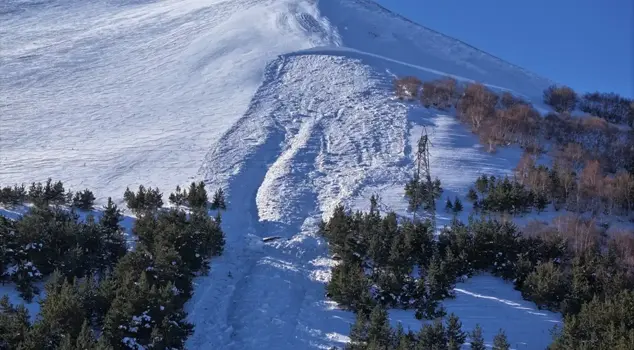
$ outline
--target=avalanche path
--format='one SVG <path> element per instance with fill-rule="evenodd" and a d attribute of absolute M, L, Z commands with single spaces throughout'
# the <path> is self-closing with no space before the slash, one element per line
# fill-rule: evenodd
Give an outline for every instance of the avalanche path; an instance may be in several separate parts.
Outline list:
<path fill-rule="evenodd" d="M 325 347 L 346 339 L 351 315 L 335 309 L 325 301 L 323 284 L 327 279 L 330 266 L 325 242 L 316 236 L 316 226 L 322 214 L 328 215 L 337 203 L 353 197 L 366 185 L 383 181 L 397 181 L 389 172 L 400 173 L 400 164 L 406 161 L 407 129 L 406 106 L 390 102 L 389 88 L 390 76 L 372 70 L 358 60 L 339 56 L 302 55 L 280 57 L 267 67 L 263 84 L 256 94 L 247 113 L 221 140 L 216 148 L 208 154 L 203 169 L 209 184 L 227 188 L 230 209 L 222 220 L 227 233 L 228 253 L 212 263 L 211 277 L 202 279 L 191 303 L 190 316 L 198 328 L 187 344 L 191 348 L 201 348 L 211 343 L 220 348 L 253 349 L 259 348 L 294 349 L 312 346 Z M 281 240 L 268 244 L 260 243 L 263 236 L 281 235 Z"/>
<path fill-rule="evenodd" d="M 490 154 L 482 151 L 474 137 L 452 117 L 410 105 L 393 99 L 391 86 L 394 75 L 426 73 L 430 79 L 446 75 L 441 72 L 354 50 L 334 48 L 319 48 L 282 55 L 267 66 L 262 84 L 254 96 L 246 113 L 220 140 L 207 156 L 201 170 L 211 188 L 221 186 L 227 190 L 230 209 L 222 220 L 227 237 L 227 253 L 212 262 L 211 276 L 198 279 L 193 299 L 188 305 L 189 318 L 197 326 L 187 345 L 191 349 L 203 349 L 211 345 L 224 349 L 295 349 L 340 347 L 346 340 L 354 315 L 339 309 L 325 298 L 323 289 L 333 262 L 328 256 L 325 241 L 316 235 L 319 219 L 327 218 L 339 202 L 353 208 L 364 208 L 371 192 L 386 195 L 382 208 L 403 213 L 402 187 L 413 170 L 412 151 L 423 125 L 432 126 L 432 141 L 436 144 L 432 162 L 449 195 L 462 194 L 481 172 L 502 175 L 516 163 L 519 154 L 513 150 Z M 556 315 L 544 314 L 537 319 L 532 315 L 516 319 L 518 333 L 509 329 L 514 341 L 548 344 L 548 330 L 557 319 Z M 473 306 L 467 315 L 457 313 L 471 324 L 484 310 Z M 281 236 L 280 240 L 263 244 L 262 237 Z M 461 295 L 462 303 L 474 303 Z M 450 220 L 440 216 L 440 225 Z"/>

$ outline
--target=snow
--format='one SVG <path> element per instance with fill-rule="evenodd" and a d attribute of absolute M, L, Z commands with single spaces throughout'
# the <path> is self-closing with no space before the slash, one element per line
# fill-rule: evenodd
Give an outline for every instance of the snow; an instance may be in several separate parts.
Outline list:
<path fill-rule="evenodd" d="M 449 75 L 463 81 L 480 80 L 496 90 L 509 90 L 538 104 L 542 89 L 552 83 L 456 40 L 411 23 L 366 0 L 286 0 L 42 1 L 8 0 L 0 6 L 0 61 L 0 150 L 0 185 L 57 178 L 72 188 L 91 188 L 102 205 L 110 195 L 119 204 L 126 186 L 158 186 L 166 193 L 193 180 L 204 179 L 211 190 L 222 186 L 227 192 L 228 210 L 221 219 L 227 242 L 224 254 L 212 261 L 210 275 L 195 279 L 195 293 L 186 308 L 196 330 L 186 345 L 188 349 L 328 348 L 345 344 L 354 315 L 325 298 L 324 286 L 335 262 L 330 259 L 325 241 L 317 235 L 317 222 L 328 217 L 339 202 L 353 208 L 366 208 L 373 193 L 381 196 L 380 208 L 406 215 L 402 189 L 413 170 L 413 150 L 424 125 L 432 132 L 432 173 L 440 178 L 446 191 L 441 199 L 462 195 L 480 173 L 507 174 L 521 156 L 516 148 L 502 149 L 494 154 L 484 152 L 474 137 L 449 114 L 425 109 L 393 99 L 392 80 L 395 76 L 414 75 L 427 80 Z M 548 329 L 559 319 L 554 315 L 543 315 L 502 282 L 486 277 L 476 277 L 459 286 L 457 299 L 445 303 L 469 327 L 478 319 L 487 333 L 503 325 L 512 344 L 526 343 L 526 349 L 541 348 L 549 341 Z M 447 223 L 452 217 L 439 211 L 439 224 Z M 282 238 L 265 244 L 261 239 L 273 236 Z M 403 318 L 414 317 L 410 311 L 401 313 Z"/>
<path fill-rule="evenodd" d="M 484 274 L 475 276 L 457 285 L 455 289 L 456 295 L 455 299 L 444 300 L 443 304 L 446 308 L 448 313 L 456 313 L 460 318 L 463 331 L 470 332 L 478 323 L 483 329 L 483 336 L 487 345 L 492 346 L 493 339 L 500 329 L 504 329 L 513 349 L 545 349 L 552 340 L 550 329 L 556 325 L 561 325 L 561 315 L 545 310 L 538 310 L 532 302 L 523 300 L 519 291 L 513 289 L 512 284 L 490 275 Z M 400 322 L 405 329 L 419 330 L 422 321 L 416 320 L 410 311 L 396 310 L 390 310 L 390 320 L 394 327 Z"/>

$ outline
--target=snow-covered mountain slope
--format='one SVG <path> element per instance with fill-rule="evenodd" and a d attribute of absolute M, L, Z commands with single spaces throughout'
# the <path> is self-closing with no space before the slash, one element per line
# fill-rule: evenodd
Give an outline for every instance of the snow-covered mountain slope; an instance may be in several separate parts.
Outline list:
<path fill-rule="evenodd" d="M 432 170 L 442 181 L 448 195 L 462 194 L 479 173 L 508 173 L 520 156 L 512 148 L 493 155 L 482 151 L 473 137 L 452 117 L 393 100 L 391 88 L 393 76 L 416 75 L 424 79 L 450 75 L 462 80 L 475 80 L 537 100 L 548 81 L 465 44 L 414 24 L 366 0 L 192 0 L 136 1 L 7 0 L 0 7 L 0 184 L 56 178 L 66 181 L 72 187 L 85 186 L 94 190 L 102 202 L 108 195 L 120 199 L 126 186 L 156 185 L 166 192 L 193 179 L 204 178 L 212 189 L 222 186 L 227 190 L 230 209 L 222 218 L 228 241 L 224 255 L 212 262 L 211 276 L 197 279 L 195 295 L 188 305 L 189 318 L 197 327 L 187 346 L 191 349 L 296 349 L 342 345 L 354 316 L 325 301 L 323 287 L 332 264 L 324 241 L 315 235 L 318 220 L 329 215 L 338 202 L 362 209 L 373 192 L 382 196 L 382 209 L 404 213 L 402 187 L 412 170 L 412 149 L 424 125 L 433 133 Z M 489 342 L 501 324 L 508 324 L 507 333 L 512 344 L 526 343 L 528 349 L 543 348 L 550 341 L 549 329 L 559 318 L 553 314 L 533 311 L 528 303 L 520 302 L 510 286 L 500 282 L 491 289 L 485 277 L 485 287 L 467 283 L 447 307 L 458 314 L 468 326 L 480 321 Z M 263 245 L 261 237 L 279 235 L 279 241 Z M 492 304 L 507 308 L 496 314 Z"/>

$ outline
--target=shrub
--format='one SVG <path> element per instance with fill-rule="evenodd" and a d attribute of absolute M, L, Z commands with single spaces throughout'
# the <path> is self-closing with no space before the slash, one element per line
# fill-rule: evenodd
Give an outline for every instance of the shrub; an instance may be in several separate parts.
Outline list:
<path fill-rule="evenodd" d="M 584 94 L 579 102 L 579 109 L 582 111 L 604 119 L 613 123 L 628 123 L 629 115 L 632 101 L 617 94 L 613 93 L 604 93 L 595 92 Z"/>
<path fill-rule="evenodd" d="M 557 87 L 559 86 L 552 85 L 545 90 L 543 95 L 544 99 L 544 103 L 550 106 L 559 113 L 570 113 L 574 109 L 577 102 L 577 94 L 572 88 L 565 86 Z"/>
<path fill-rule="evenodd" d="M 493 117 L 495 113 L 495 107 L 498 100 L 498 96 L 484 86 L 484 85 L 477 83 L 467 85 L 463 95 L 458 102 L 457 113 L 460 119 L 464 122 L 472 126 L 473 130 L 478 130 L 485 119 Z"/>
<path fill-rule="evenodd" d="M 455 79 L 451 78 L 441 79 L 423 83 L 422 87 L 421 102 L 427 109 L 431 106 L 442 109 L 450 108 L 454 103 L 457 87 L 457 83 Z"/>
<path fill-rule="evenodd" d="M 515 106 L 522 105 L 528 105 L 530 104 L 521 98 L 515 96 L 508 92 L 504 92 L 501 97 L 500 100 L 500 106 L 504 109 L 508 109 Z"/>
<path fill-rule="evenodd" d="M 401 99 L 413 100 L 417 98 L 419 90 L 422 84 L 421 80 L 415 77 L 411 76 L 407 76 L 394 81 L 394 86 L 397 97 Z"/>

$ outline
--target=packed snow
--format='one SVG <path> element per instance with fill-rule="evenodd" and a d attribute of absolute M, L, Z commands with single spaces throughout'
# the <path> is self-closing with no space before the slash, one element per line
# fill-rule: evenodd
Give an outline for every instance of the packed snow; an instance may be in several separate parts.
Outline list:
<path fill-rule="evenodd" d="M 102 204 L 109 195 L 120 201 L 126 186 L 159 186 L 165 193 L 192 180 L 204 179 L 212 190 L 221 186 L 227 191 L 229 209 L 222 219 L 227 241 L 224 255 L 212 261 L 211 275 L 195 279 L 195 294 L 186 307 L 196 331 L 187 343 L 188 349 L 293 349 L 342 347 L 355 316 L 325 298 L 324 289 L 332 264 L 325 241 L 316 235 L 318 221 L 327 218 L 339 202 L 353 208 L 366 208 L 371 194 L 380 194 L 382 211 L 393 210 L 406 216 L 402 188 L 412 172 L 415 142 L 425 126 L 432 136 L 432 172 L 442 180 L 446 196 L 462 195 L 480 173 L 507 174 L 520 157 L 515 148 L 485 154 L 474 137 L 451 116 L 393 99 L 392 78 L 411 74 L 427 80 L 449 75 L 463 81 L 478 80 L 497 90 L 510 90 L 536 102 L 548 81 L 460 42 L 405 20 L 366 0 L 195 0 L 135 1 L 9 0 L 0 5 L 0 119 L 0 185 L 59 178 L 73 188 L 91 188 Z M 479 321 L 489 342 L 500 327 L 505 328 L 510 341 L 516 348 L 539 349 L 550 342 L 549 329 L 561 320 L 558 315 L 538 311 L 507 284 L 487 276 L 479 276 L 457 286 L 457 298 L 445 304 L 462 319 L 467 330 Z M 400 320 L 415 329 L 412 312 L 391 312 L 393 322 Z M 268 242 L 261 239 L 273 236 L 282 238 Z M 450 220 L 440 214 L 440 225 Z"/>

